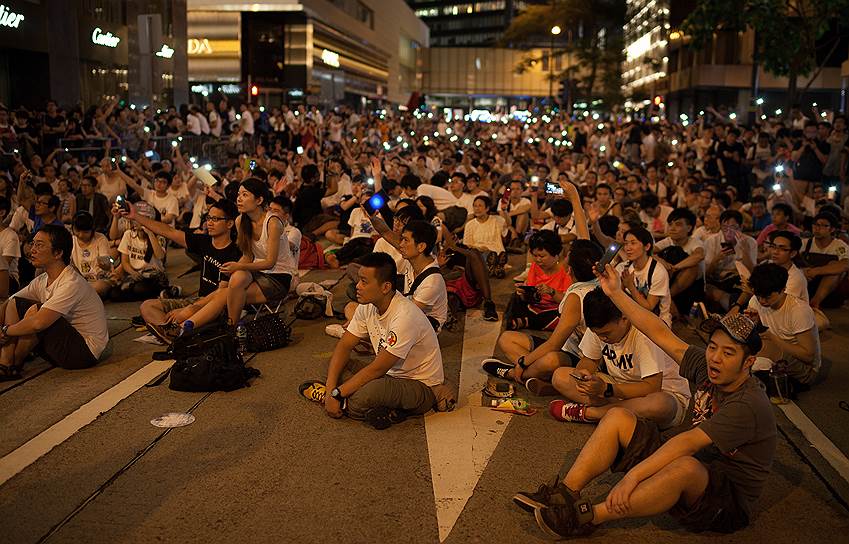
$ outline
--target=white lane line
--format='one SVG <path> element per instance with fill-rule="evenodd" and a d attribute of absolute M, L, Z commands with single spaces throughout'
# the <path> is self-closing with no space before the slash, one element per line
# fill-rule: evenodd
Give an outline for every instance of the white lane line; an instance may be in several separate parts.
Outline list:
<path fill-rule="evenodd" d="M 431 414 L 425 418 L 425 423 L 440 542 L 446 539 L 463 510 L 511 418 L 511 414 L 500 413 L 481 406 L 481 391 L 488 377 L 480 370 L 480 361 L 492 355 L 500 329 L 500 322 L 487 322 L 482 319 L 482 312 L 478 310 L 466 310 L 458 399 L 458 405 L 453 412 Z"/>
<path fill-rule="evenodd" d="M 849 484 L 849 460 L 840 450 L 804 413 L 792 400 L 790 403 L 779 406 L 789 420 L 797 427 L 813 446 L 840 475 Z"/>
<path fill-rule="evenodd" d="M 55 447 L 62 443 L 102 414 L 108 411 L 168 368 L 174 361 L 153 361 L 140 369 L 113 387 L 99 395 L 15 450 L 0 459 L 0 485 L 2 485 Z"/>

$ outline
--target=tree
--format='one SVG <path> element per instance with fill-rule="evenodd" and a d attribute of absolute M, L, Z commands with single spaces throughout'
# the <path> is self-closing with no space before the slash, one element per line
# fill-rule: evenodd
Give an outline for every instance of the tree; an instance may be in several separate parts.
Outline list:
<path fill-rule="evenodd" d="M 756 53 L 758 60 L 768 72 L 778 76 L 786 76 L 789 81 L 787 109 L 799 99 L 798 86 L 798 77 L 812 75 L 804 92 L 837 50 L 849 31 L 849 0 L 698 0 L 695 8 L 685 21 L 681 30 L 691 37 L 693 46 L 698 49 L 703 48 L 712 41 L 714 33 L 718 30 L 744 31 L 749 28 L 754 29 Z"/>
<path fill-rule="evenodd" d="M 501 44 L 516 47 L 525 47 L 533 45 L 546 49 L 546 57 L 551 43 L 550 29 L 557 24 L 562 30 L 553 49 L 554 58 L 566 55 L 576 61 L 559 72 L 550 71 L 548 76 L 557 81 L 569 79 L 570 100 L 578 98 L 588 99 L 601 98 L 608 104 L 621 102 L 621 64 L 623 60 L 622 28 L 625 15 L 625 2 L 621 0 L 560 0 L 541 5 L 531 5 L 514 18 L 501 39 Z M 528 54 L 516 68 L 520 74 L 542 60 L 543 56 Z"/>

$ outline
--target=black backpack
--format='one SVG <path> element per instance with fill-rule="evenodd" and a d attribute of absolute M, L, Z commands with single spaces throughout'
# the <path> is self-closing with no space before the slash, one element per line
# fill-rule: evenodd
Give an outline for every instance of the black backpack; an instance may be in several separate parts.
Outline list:
<path fill-rule="evenodd" d="M 170 370 L 170 389 L 178 391 L 197 392 L 222 391 L 230 391 L 248 386 L 250 379 L 259 375 L 259 370 L 247 367 L 238 351 L 238 347 L 233 334 L 227 327 L 221 324 L 215 324 L 185 336 L 177 337 L 168 351 L 154 354 L 154 359 L 175 359 L 174 363 Z"/>

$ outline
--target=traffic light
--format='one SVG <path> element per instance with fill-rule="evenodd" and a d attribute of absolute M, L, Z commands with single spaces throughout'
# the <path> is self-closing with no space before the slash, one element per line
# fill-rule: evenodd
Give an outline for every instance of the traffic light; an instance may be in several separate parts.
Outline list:
<path fill-rule="evenodd" d="M 252 85 L 250 88 L 250 92 L 251 96 L 258 96 L 259 90 L 257 86 L 256 85 Z"/>

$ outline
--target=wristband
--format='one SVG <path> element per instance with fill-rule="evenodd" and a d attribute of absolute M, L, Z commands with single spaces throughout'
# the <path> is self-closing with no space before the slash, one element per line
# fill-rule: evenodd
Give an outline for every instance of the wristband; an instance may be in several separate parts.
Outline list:
<path fill-rule="evenodd" d="M 529 366 L 525 364 L 525 356 L 521 356 L 517 359 L 517 364 L 523 369 L 525 369 Z"/>

